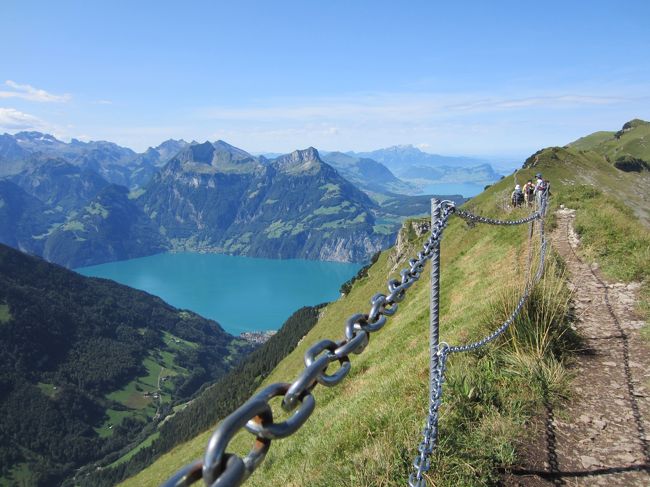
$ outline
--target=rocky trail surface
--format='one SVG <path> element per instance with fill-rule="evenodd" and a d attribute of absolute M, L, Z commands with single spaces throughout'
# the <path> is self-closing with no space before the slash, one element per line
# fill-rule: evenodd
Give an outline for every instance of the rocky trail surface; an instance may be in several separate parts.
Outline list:
<path fill-rule="evenodd" d="M 568 402 L 556 408 L 546 405 L 546 416 L 530 434 L 530 444 L 523 449 L 523 463 L 503 478 L 503 486 L 542 486 L 555 485 L 578 486 L 650 486 L 650 447 L 647 437 L 650 432 L 650 401 L 648 397 L 650 386 L 650 348 L 640 333 L 643 323 L 634 312 L 639 284 L 607 283 L 597 268 L 583 261 L 576 250 L 580 242 L 573 229 L 574 210 L 561 209 L 557 214 L 558 227 L 552 234 L 553 245 L 566 262 L 574 292 L 576 327 L 584 342 L 573 369 L 572 395 Z"/>

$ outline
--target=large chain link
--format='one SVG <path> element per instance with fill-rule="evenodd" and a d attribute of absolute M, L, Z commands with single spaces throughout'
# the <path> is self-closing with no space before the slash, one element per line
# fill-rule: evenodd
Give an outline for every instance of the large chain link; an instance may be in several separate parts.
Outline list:
<path fill-rule="evenodd" d="M 350 355 L 361 353 L 368 344 L 371 333 L 379 331 L 386 323 L 388 317 L 397 311 L 398 305 L 405 297 L 408 289 L 419 279 L 427 261 L 432 257 L 434 248 L 438 243 L 455 207 L 451 201 L 443 201 L 439 204 L 441 217 L 432 227 L 430 235 L 417 256 L 408 261 L 409 267 L 400 272 L 401 279 L 392 279 L 387 282 L 388 294 L 377 293 L 370 299 L 371 307 L 367 314 L 358 313 L 349 317 L 345 324 L 344 333 L 345 338 L 339 341 L 322 340 L 312 345 L 304 355 L 305 368 L 293 383 L 276 383 L 270 385 L 252 397 L 220 423 L 211 437 L 203 460 L 184 467 L 166 482 L 162 487 L 178 487 L 191 485 L 202 478 L 209 487 L 237 486 L 244 482 L 255 470 L 263 460 L 270 447 L 272 440 L 284 438 L 293 434 L 301 427 L 313 412 L 316 404 L 312 391 L 318 383 L 328 387 L 336 385 L 348 375 L 351 369 Z M 254 445 L 244 459 L 227 451 L 230 441 L 240 431 L 245 429 L 255 437 Z M 270 400 L 275 397 L 282 397 L 282 408 L 288 412 L 295 411 L 288 420 L 278 423 L 274 422 Z M 332 362 L 338 362 L 339 368 L 334 372 L 327 372 Z M 444 368 L 444 357 L 440 362 Z"/>
<path fill-rule="evenodd" d="M 371 305 L 368 314 L 358 313 L 349 317 L 344 328 L 345 338 L 339 341 L 325 339 L 315 343 L 307 350 L 304 357 L 305 367 L 294 383 L 273 383 L 253 396 L 220 423 L 211 436 L 203 461 L 198 461 L 184 467 L 164 483 L 162 487 L 177 487 L 190 486 L 202 478 L 209 487 L 231 487 L 241 485 L 260 465 L 274 440 L 288 437 L 297 431 L 313 413 L 316 403 L 312 392 L 318 383 L 330 388 L 341 382 L 351 371 L 350 355 L 362 353 L 369 342 L 370 334 L 380 330 L 397 310 L 398 304 L 405 298 L 407 290 L 419 279 L 426 263 L 433 255 L 434 247 L 438 245 L 450 217 L 454 213 L 469 221 L 499 225 L 517 225 L 539 219 L 541 240 L 540 265 L 534 280 L 530 282 L 512 314 L 497 330 L 482 340 L 468 345 L 451 347 L 445 343 L 439 344 L 434 354 L 439 358 L 431 375 L 432 386 L 428 415 L 418 453 L 413 463 L 414 470 L 409 479 L 410 487 L 421 487 L 424 481 L 423 474 L 430 469 L 430 457 L 436 447 L 437 437 L 438 412 L 442 399 L 442 388 L 448 355 L 455 352 L 473 350 L 493 340 L 504 332 L 520 312 L 534 285 L 542 276 L 546 246 L 542 217 L 545 213 L 546 198 L 544 194 L 541 208 L 526 218 L 518 220 L 496 220 L 476 215 L 456 208 L 452 201 L 439 202 L 440 219 L 433 223 L 429 237 L 416 257 L 409 260 L 409 267 L 400 271 L 401 279 L 390 279 L 387 284 L 388 294 L 377 293 L 370 299 Z M 255 438 L 252 448 L 244 458 L 226 451 L 233 437 L 241 430 L 249 431 Z M 278 423 L 274 422 L 270 400 L 281 396 L 283 410 L 294 413 L 287 420 Z M 335 361 L 340 365 L 336 371 L 328 373 L 327 369 Z"/>

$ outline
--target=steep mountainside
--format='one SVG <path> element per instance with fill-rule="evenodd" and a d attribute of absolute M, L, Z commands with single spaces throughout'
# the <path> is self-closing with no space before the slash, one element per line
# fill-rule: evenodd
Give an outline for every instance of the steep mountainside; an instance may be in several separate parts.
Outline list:
<path fill-rule="evenodd" d="M 238 405 L 256 389 L 258 383 L 272 371 L 275 366 L 293 350 L 304 336 L 316 323 L 323 305 L 303 307 L 292 314 L 275 334 L 226 375 L 206 388 L 190 402 L 179 408 L 164 422 L 158 425 L 157 430 L 134 448 L 112 463 L 110 458 L 100 464 L 109 466 L 99 469 L 94 465 L 89 465 L 77 475 L 78 485 L 85 487 L 100 487 L 111 486 L 149 464 L 152 458 L 191 438 Z"/>
<path fill-rule="evenodd" d="M 15 183 L 28 193 L 37 198 L 47 206 L 64 214 L 83 206 L 96 196 L 100 191 L 110 184 L 95 172 L 88 169 L 84 169 L 59 159 L 50 159 L 44 163 L 9 179 Z"/>
<path fill-rule="evenodd" d="M 17 142 L 13 136 L 5 133 L 5 134 L 0 135 L 0 177 L 13 174 L 16 174 L 23 170 L 28 168 L 30 164 L 30 159 L 31 153 L 27 150 L 22 148 Z"/>
<path fill-rule="evenodd" d="M 277 258 L 297 257 L 327 260 L 362 260 L 389 242 L 389 235 L 374 232 L 375 218 L 372 212 L 376 206 L 368 197 L 321 160 L 315 149 L 297 151 L 269 162 L 260 160 L 241 150 L 220 141 L 214 144 L 208 142 L 191 146 L 174 157 L 160 172 L 137 201 L 175 248 L 216 251 Z"/>
<path fill-rule="evenodd" d="M 15 473 L 14 485 L 20 484 L 21 473 L 29 469 L 29 478 L 21 478 L 28 485 L 58 485 L 58 481 L 75 467 L 122 448 L 142 430 L 154 427 L 152 420 L 158 420 L 168 412 L 174 401 L 188 398 L 203 383 L 220 377 L 248 350 L 248 346 L 224 332 L 216 322 L 204 319 L 193 313 L 173 308 L 158 298 L 106 280 L 87 278 L 0 244 L 0 483 Z"/>
<path fill-rule="evenodd" d="M 22 188 L 11 182 L 0 180 L 0 241 L 13 247 L 29 252 L 40 253 L 44 243 L 41 236 L 46 235 L 50 227 L 57 218 L 41 201 L 25 192 Z"/>
<path fill-rule="evenodd" d="M 99 263 L 125 259 L 154 254 L 166 250 L 166 241 L 157 228 L 129 196 L 128 190 L 124 186 L 108 185 L 95 198 L 47 235 L 42 253 L 45 259 L 73 268 Z"/>
<path fill-rule="evenodd" d="M 363 354 L 351 357 L 352 369 L 348 377 L 335 388 L 315 387 L 316 410 L 297 434 L 272 442 L 267 458 L 244 485 L 257 486 L 306 485 L 406 485 L 412 460 L 417 450 L 427 408 L 430 351 L 428 345 L 429 286 L 427 269 L 380 333 L 374 334 Z M 429 482 L 443 486 L 497 484 L 498 470 L 516 462 L 516 446 L 528 436 L 527 421 L 550 401 L 559 401 L 571 393 L 562 357 L 572 346 L 570 295 L 561 266 L 549 251 L 547 272 L 509 334 L 481 352 L 451 355 L 444 384 L 439 449 L 432 459 Z M 552 212 L 561 203 L 578 205 L 577 224 L 588 258 L 596 260 L 605 271 L 622 279 L 650 279 L 647 256 L 650 240 L 628 207 L 640 188 L 650 192 L 650 182 L 645 174 L 631 174 L 618 170 L 596 153 L 589 155 L 573 149 L 548 148 L 528 160 L 525 168 L 490 187 L 466 205 L 471 211 L 490 217 L 520 218 L 529 210 L 503 207 L 516 181 L 520 183 L 539 171 L 552 182 Z M 441 339 L 452 345 L 472 342 L 493 330 L 510 314 L 522 289 L 527 266 L 526 227 L 502 227 L 467 224 L 453 217 L 442 240 Z M 304 355 L 309 347 L 323 338 L 339 339 L 349 315 L 368 309 L 368 300 L 376 291 L 385 292 L 386 278 L 395 277 L 411 255 L 421 248 L 426 221 L 405 225 L 396 247 L 385 252 L 344 298 L 327 306 L 315 327 L 260 386 L 294 380 L 304 368 Z M 124 486 L 156 486 L 182 465 L 202 456 L 211 433 L 211 429 L 162 456 L 149 468 L 125 482 Z M 242 453 L 250 448 L 251 434 L 241 431 L 226 451 Z"/>

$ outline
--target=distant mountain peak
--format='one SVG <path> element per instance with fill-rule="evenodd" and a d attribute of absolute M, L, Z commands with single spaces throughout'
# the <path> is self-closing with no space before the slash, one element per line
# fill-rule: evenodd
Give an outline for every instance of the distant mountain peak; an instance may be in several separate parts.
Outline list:
<path fill-rule="evenodd" d="M 313 172 L 317 172 L 324 163 L 320 158 L 318 151 L 313 147 L 308 147 L 307 149 L 301 150 L 296 150 L 290 153 L 275 159 L 274 163 L 280 171 L 294 173 L 310 171 Z"/>
<path fill-rule="evenodd" d="M 313 147 L 309 147 L 303 150 L 296 150 L 279 158 L 285 161 L 298 164 L 314 160 L 321 161 L 318 151 Z"/>
<path fill-rule="evenodd" d="M 180 147 L 184 147 L 190 144 L 182 139 L 171 139 L 171 138 L 164 141 L 153 149 L 160 150 L 174 150 Z"/>
<path fill-rule="evenodd" d="M 15 138 L 20 141 L 40 141 L 57 142 L 61 143 L 61 141 L 57 139 L 52 135 L 36 131 L 23 131 L 15 134 Z"/>
<path fill-rule="evenodd" d="M 212 144 L 218 153 L 226 153 L 230 154 L 233 161 L 242 160 L 249 160 L 253 159 L 253 156 L 247 152 L 226 142 L 222 140 L 218 140 Z"/>

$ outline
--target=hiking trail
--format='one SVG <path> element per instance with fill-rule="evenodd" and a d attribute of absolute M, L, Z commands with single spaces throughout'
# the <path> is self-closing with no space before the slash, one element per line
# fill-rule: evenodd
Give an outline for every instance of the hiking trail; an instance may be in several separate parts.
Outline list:
<path fill-rule="evenodd" d="M 522 449 L 522 465 L 503 477 L 503 486 L 544 486 L 555 485 L 578 486 L 650 486 L 650 447 L 647 437 L 650 433 L 650 401 L 647 396 L 650 389 L 650 372 L 645 365 L 650 363 L 650 345 L 640 335 L 640 329 L 644 324 L 634 312 L 640 283 L 609 283 L 605 281 L 597 267 L 582 261 L 575 249 L 580 245 L 579 238 L 572 228 L 576 210 L 562 209 L 557 212 L 557 227 L 550 238 L 554 247 L 566 262 L 574 298 L 576 327 L 584 342 L 573 367 L 572 395 L 568 401 L 555 409 L 547 404 L 545 418 L 533 425 L 529 437 L 531 442 Z"/>

